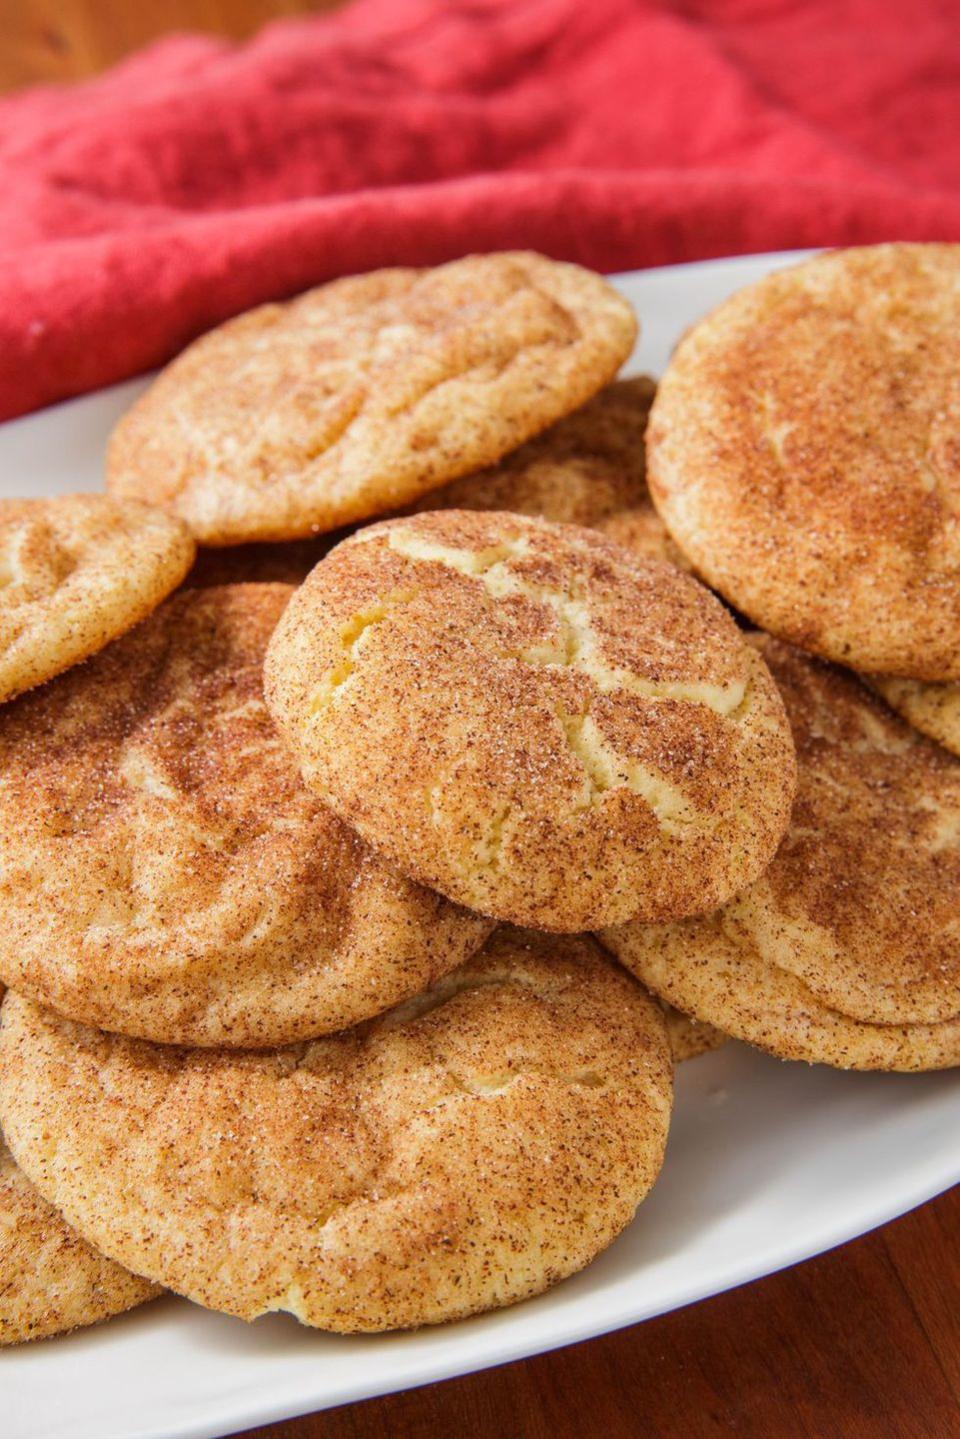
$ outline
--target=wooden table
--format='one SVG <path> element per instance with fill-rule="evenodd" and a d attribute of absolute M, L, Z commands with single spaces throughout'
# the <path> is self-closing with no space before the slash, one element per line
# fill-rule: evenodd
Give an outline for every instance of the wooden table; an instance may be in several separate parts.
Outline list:
<path fill-rule="evenodd" d="M 257 1439 L 542 1439 L 689 1439 L 733 1433 L 745 1439 L 931 1439 L 960 1435 L 960 1188 L 862 1239 L 778 1275 L 602 1339 L 477 1375 L 255 1431 Z M 336 0 L 311 6 L 292 0 L 0 0 L 0 90 L 40 81 L 68 80 L 97 72 L 131 50 L 173 29 L 195 28 L 242 38 L 272 17 L 332 7 Z"/>

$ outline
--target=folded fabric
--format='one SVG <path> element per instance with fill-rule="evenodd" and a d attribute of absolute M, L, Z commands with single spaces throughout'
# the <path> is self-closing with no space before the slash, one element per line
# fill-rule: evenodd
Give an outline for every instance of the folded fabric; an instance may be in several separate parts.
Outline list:
<path fill-rule="evenodd" d="M 590 0 L 362 0 L 329 16 L 275 23 L 243 47 L 190 35 L 165 40 L 91 83 L 23 92 L 0 101 L 0 418 L 126 377 L 163 361 L 196 334 L 243 308 L 342 274 L 384 265 L 432 263 L 474 250 L 529 246 L 608 271 L 737 252 L 895 238 L 960 239 L 960 14 L 939 0 Z"/>

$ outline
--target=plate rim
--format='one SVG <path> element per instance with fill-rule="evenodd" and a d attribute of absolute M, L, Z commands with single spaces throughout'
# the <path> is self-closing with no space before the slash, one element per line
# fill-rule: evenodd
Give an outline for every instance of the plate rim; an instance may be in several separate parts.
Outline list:
<path fill-rule="evenodd" d="M 867 1195 L 852 1218 L 848 1208 L 841 1221 L 827 1215 L 802 1237 L 769 1246 L 731 1266 L 720 1262 L 707 1281 L 692 1278 L 669 1298 L 645 1302 L 642 1289 L 611 1296 L 602 1309 L 553 1315 L 538 1337 L 505 1324 L 502 1332 L 491 1330 L 485 1344 L 481 1332 L 469 1356 L 454 1348 L 448 1356 L 429 1350 L 411 1355 L 403 1377 L 391 1374 L 381 1381 L 372 1366 L 362 1380 L 324 1376 L 322 1393 L 299 1378 L 280 1395 L 234 1398 L 224 1392 L 204 1401 L 203 1413 L 160 1424 L 152 1422 L 123 1429 L 124 1439 L 217 1439 L 236 1430 L 287 1420 L 493 1368 L 586 1341 L 716 1296 L 820 1255 L 884 1225 L 940 1195 L 960 1181 L 960 1151 L 953 1162 L 928 1160 L 915 1166 L 908 1183 L 874 1201 Z M 635 284 L 642 279 L 667 283 L 695 272 L 698 277 L 755 270 L 761 261 L 772 269 L 801 261 L 816 252 L 809 249 L 752 253 L 621 272 L 609 277 L 616 284 Z M 114 394 L 148 378 L 144 374 L 0 423 L 0 434 L 26 434 L 99 397 Z M 484 1315 L 460 1323 L 481 1323 Z M 441 1326 L 446 1333 L 459 1326 Z"/>

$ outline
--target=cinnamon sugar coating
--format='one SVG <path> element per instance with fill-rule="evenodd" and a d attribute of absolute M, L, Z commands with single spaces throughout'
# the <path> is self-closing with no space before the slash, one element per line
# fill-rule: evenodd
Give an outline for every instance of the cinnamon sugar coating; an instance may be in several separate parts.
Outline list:
<path fill-rule="evenodd" d="M 672 1097 L 672 1070 L 662 1012 L 654 1000 L 586 937 L 561 939 L 499 931 L 470 963 L 396 1010 L 347 1033 L 267 1054 L 183 1050 L 110 1036 L 63 1021 L 19 995 L 8 997 L 0 1031 L 0 1115 L 12 1149 L 35 1183 L 87 1237 L 117 1259 L 210 1307 L 249 1319 L 270 1310 L 288 1310 L 306 1324 L 342 1332 L 374 1331 L 442 1322 L 528 1298 L 584 1266 L 622 1230 L 655 1180 L 663 1157 Z"/>
<path fill-rule="evenodd" d="M 300 762 L 307 784 L 405 873 L 482 913 L 551 930 L 576 932 L 636 915 L 662 919 L 713 908 L 763 870 L 785 830 L 795 782 L 793 749 L 782 706 L 765 665 L 707 590 L 669 565 L 632 554 L 588 530 L 508 514 L 447 511 L 381 523 L 355 535 L 333 550 L 295 594 L 270 644 L 265 675 L 268 702 Z"/>
<path fill-rule="evenodd" d="M 466 476 L 426 495 L 411 508 L 411 512 L 446 509 L 500 510 L 596 528 L 616 542 L 655 558 L 663 558 L 689 571 L 690 564 L 670 535 L 652 503 L 647 487 L 644 435 L 656 385 L 648 376 L 615 381 L 580 408 L 490 468 Z"/>
<path fill-rule="evenodd" d="M 179 592 L 138 628 L 85 665 L 0 710 L 0 979 L 78 1021 L 174 1044 L 272 1046 L 340 1028 L 387 1008 L 463 961 L 483 942 L 491 925 L 406 879 L 378 857 L 307 790 L 270 720 L 262 695 L 262 660 L 269 637 L 292 591 L 288 586 L 249 585 Z"/>
<path fill-rule="evenodd" d="M 45 1201 L 18 1167 L 0 1137 L 0 1347 L 45 1338 L 100 1322 L 144 1302 L 160 1292 L 158 1288 L 103 1256 L 72 1230 L 56 1209 Z"/>
<path fill-rule="evenodd" d="M 45 498 L 0 500 L 0 702 L 42 683 L 93 654 L 147 616 L 181 580 L 193 562 L 194 544 L 184 525 L 155 507 L 95 494 L 75 494 Z"/>
<path fill-rule="evenodd" d="M 684 571 L 692 572 L 692 566 L 688 558 L 673 539 L 655 508 L 648 494 L 644 494 L 635 503 L 606 515 L 596 522 L 595 527 L 612 542 L 645 556 L 668 561 Z"/>
<path fill-rule="evenodd" d="M 649 481 L 654 500 L 671 533 L 704 579 L 761 628 L 817 654 L 866 672 L 933 680 L 960 680 L 960 393 L 956 338 L 960 322 L 960 244 L 890 244 L 830 253 L 771 275 L 734 295 L 684 336 L 659 387 L 647 432 Z"/>
<path fill-rule="evenodd" d="M 854 677 L 767 637 L 757 639 L 784 697 L 798 751 L 799 787 L 789 831 L 766 874 L 717 913 L 671 926 L 627 925 L 603 932 L 603 942 L 667 1002 L 778 1055 L 858 1068 L 924 1069 L 960 1064 L 960 763 L 893 715 Z"/>
<path fill-rule="evenodd" d="M 558 522 L 592 526 L 627 507 L 645 502 L 652 508 L 646 493 L 644 434 L 656 386 L 652 379 L 643 376 L 615 381 L 576 410 L 500 460 L 496 465 L 467 475 L 424 496 L 411 507 L 411 512 L 447 509 L 505 511 L 535 516 Z"/>
<path fill-rule="evenodd" d="M 110 1261 L 86 1243 L 42 1197 L 18 1167 L 0 1135 L 0 1347 L 45 1338 L 102 1321 L 146 1301 L 160 1291 L 150 1284 Z"/>
<path fill-rule="evenodd" d="M 637 325 L 629 305 L 598 275 L 530 252 L 471 256 L 430 270 L 392 269 L 336 280 L 285 304 L 268 304 L 230 321 L 198 340 L 167 368 L 117 425 L 108 450 L 108 488 L 117 495 L 149 498 L 183 517 L 206 545 L 299 538 L 402 507 L 433 488 L 495 461 L 591 397 L 613 377 L 633 347 Z"/>

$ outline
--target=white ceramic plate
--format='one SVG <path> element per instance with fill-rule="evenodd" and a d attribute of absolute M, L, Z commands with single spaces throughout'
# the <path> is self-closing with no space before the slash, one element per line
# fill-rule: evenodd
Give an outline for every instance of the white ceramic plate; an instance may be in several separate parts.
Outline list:
<path fill-rule="evenodd" d="M 249 1326 L 168 1297 L 95 1330 L 0 1354 L 0 1431 L 5 1439 L 202 1439 L 490 1366 L 600 1334 L 754 1279 L 854 1237 L 928 1199 L 960 1179 L 960 1073 L 919 1076 L 858 1075 L 777 1062 L 734 1044 L 681 1067 L 674 1122 L 663 1176 L 629 1230 L 588 1270 L 538 1299 L 502 1312 L 433 1330 L 385 1337 L 341 1338 L 308 1331 L 282 1315 Z M 113 422 L 143 385 L 140 380 L 0 427 L 0 492 L 14 496 L 99 487 L 104 440 Z M 795 257 L 759 256 L 632 274 L 617 282 L 639 311 L 644 333 L 632 368 L 660 372 L 681 330 L 733 290 Z"/>

